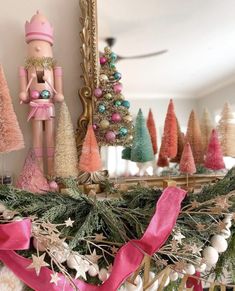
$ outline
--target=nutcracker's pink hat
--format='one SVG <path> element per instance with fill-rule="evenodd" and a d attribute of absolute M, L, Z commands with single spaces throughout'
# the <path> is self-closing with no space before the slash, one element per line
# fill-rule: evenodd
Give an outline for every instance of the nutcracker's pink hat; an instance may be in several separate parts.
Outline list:
<path fill-rule="evenodd" d="M 41 40 L 46 41 L 53 45 L 53 28 L 49 22 L 44 15 L 37 11 L 37 12 L 31 19 L 29 23 L 28 20 L 25 24 L 25 34 L 26 42 L 28 43 L 33 40 Z"/>

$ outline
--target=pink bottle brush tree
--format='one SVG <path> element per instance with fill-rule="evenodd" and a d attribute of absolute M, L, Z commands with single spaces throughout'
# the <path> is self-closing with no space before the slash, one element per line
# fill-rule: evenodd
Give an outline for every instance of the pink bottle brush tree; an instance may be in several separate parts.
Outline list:
<path fill-rule="evenodd" d="M 186 174 L 187 180 L 187 188 L 188 186 L 188 175 L 191 175 L 195 173 L 196 172 L 196 168 L 194 159 L 191 147 L 189 142 L 187 142 L 184 147 L 184 149 L 181 158 L 179 168 L 181 173 L 182 173 Z"/>
<path fill-rule="evenodd" d="M 223 159 L 223 155 L 222 150 L 218 137 L 217 131 L 214 128 L 211 133 L 211 134 L 207 150 L 206 155 L 205 162 L 204 164 L 207 169 L 210 169 L 215 171 L 217 170 L 221 170 L 225 168 L 225 165 Z"/>
<path fill-rule="evenodd" d="M 13 106 L 12 101 L 8 87 L 7 83 L 2 66 L 0 64 L 0 153 L 5 153 L 17 150 L 24 148 L 24 144 L 23 135 L 19 126 L 18 122 Z"/>

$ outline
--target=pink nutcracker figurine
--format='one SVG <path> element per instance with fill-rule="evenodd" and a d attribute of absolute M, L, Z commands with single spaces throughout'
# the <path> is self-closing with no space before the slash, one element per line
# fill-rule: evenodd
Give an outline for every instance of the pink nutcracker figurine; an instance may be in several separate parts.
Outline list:
<path fill-rule="evenodd" d="M 62 102 L 64 99 L 62 87 L 62 68 L 55 65 L 55 61 L 53 57 L 52 47 L 53 43 L 53 29 L 51 25 L 45 17 L 41 13 L 37 12 L 28 23 L 28 20 L 25 25 L 25 35 L 27 46 L 27 57 L 25 66 L 20 68 L 19 72 L 20 82 L 20 92 L 19 97 L 22 103 L 29 103 L 30 111 L 29 109 L 28 121 L 32 120 L 33 148 L 43 171 L 43 151 L 43 137 L 44 135 L 46 145 L 45 154 L 47 158 L 47 171 L 48 175 L 53 175 L 54 165 L 54 121 L 55 113 L 54 102 Z"/>

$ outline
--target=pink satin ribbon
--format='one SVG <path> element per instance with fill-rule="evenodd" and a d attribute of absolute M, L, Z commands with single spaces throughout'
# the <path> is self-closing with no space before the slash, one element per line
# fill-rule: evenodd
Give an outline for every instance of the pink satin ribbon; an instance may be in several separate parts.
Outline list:
<path fill-rule="evenodd" d="M 27 121 L 28 121 L 37 113 L 37 118 L 44 120 L 47 120 L 51 118 L 50 106 L 51 108 L 53 105 L 54 104 L 49 102 L 45 103 L 38 103 L 31 101 L 30 104 L 31 109 L 29 114 L 28 117 Z M 39 114 L 37 111 L 41 110 Z"/>
<path fill-rule="evenodd" d="M 118 252 L 116 256 L 110 277 L 100 286 L 96 286 L 86 283 L 81 280 L 73 280 L 79 290 L 84 291 L 116 291 L 125 280 L 134 272 L 135 272 L 141 263 L 144 257 L 144 253 L 152 255 L 163 245 L 169 236 L 175 224 L 180 211 L 182 201 L 186 195 L 186 191 L 174 187 L 166 188 L 158 201 L 155 213 L 151 220 L 149 225 L 143 236 L 140 240 L 132 240 L 125 244 Z M 12 251 L 0 251 L 0 259 L 27 285 L 37 291 L 43 291 L 47 290 L 58 291 L 62 290 L 69 291 L 75 290 L 73 288 L 62 274 L 59 275 L 61 279 L 58 283 L 58 285 L 52 284 L 50 282 L 52 271 L 45 267 L 42 268 L 39 276 L 38 277 L 33 269 L 26 269 L 31 262 L 31 260 L 20 256 Z"/>

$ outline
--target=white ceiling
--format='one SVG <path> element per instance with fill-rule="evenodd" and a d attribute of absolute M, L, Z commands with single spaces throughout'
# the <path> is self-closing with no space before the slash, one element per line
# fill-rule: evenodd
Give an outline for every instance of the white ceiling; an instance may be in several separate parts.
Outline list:
<path fill-rule="evenodd" d="M 124 60 L 119 62 L 117 67 L 123 76 L 122 81 L 126 92 L 133 94 L 133 97 L 184 97 L 188 98 L 200 96 L 227 83 L 235 82 L 235 0 L 108 0 L 98 0 L 98 17 L 99 39 L 111 36 L 118 38 L 113 50 L 118 54 L 127 56 L 148 53 L 164 49 L 170 50 L 167 54 L 161 56 L 138 60 Z M 100 45 L 103 49 L 104 42 L 100 41 Z"/>

